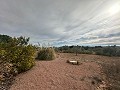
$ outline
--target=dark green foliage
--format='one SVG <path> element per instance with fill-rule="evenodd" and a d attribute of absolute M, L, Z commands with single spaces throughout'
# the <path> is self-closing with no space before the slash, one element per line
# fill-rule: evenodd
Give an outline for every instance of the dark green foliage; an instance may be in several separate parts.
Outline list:
<path fill-rule="evenodd" d="M 112 56 L 120 56 L 120 47 L 114 46 L 106 46 L 108 47 L 103 47 L 98 49 L 97 48 L 95 52 L 97 52 L 95 53 L 99 55 Z"/>
<path fill-rule="evenodd" d="M 66 46 L 60 47 L 56 49 L 57 51 L 57 52 L 70 53 L 75 53 L 76 55 L 79 54 L 92 54 L 93 52 L 91 48 L 87 47 L 80 46 L 76 45 L 78 46 Z"/>
<path fill-rule="evenodd" d="M 5 35 L 0 35 L 0 43 L 9 43 L 11 41 L 12 37 Z"/>
<path fill-rule="evenodd" d="M 41 48 L 43 49 L 39 50 L 38 54 L 37 59 L 42 60 L 51 60 L 55 59 L 55 52 L 53 48 Z"/>
<path fill-rule="evenodd" d="M 54 49 L 58 52 L 69 53 L 84 54 L 95 54 L 99 55 L 112 56 L 120 56 L 120 47 L 115 45 L 113 46 L 103 46 L 105 47 L 99 46 L 92 47 L 86 46 L 64 46 L 56 48 Z"/>
<path fill-rule="evenodd" d="M 16 38 L 18 39 L 18 43 L 21 45 L 27 45 L 29 41 L 30 38 L 26 38 L 21 36 L 22 37 Z"/>

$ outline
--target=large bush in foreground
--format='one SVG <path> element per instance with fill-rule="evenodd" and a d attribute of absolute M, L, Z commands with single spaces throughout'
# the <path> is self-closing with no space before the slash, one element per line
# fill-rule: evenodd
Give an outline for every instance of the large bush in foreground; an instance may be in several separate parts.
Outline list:
<path fill-rule="evenodd" d="M 29 38 L 21 37 L 17 38 L 13 38 L 8 41 L 10 42 L 5 43 L 7 42 L 1 42 L 0 45 L 0 58 L 2 61 L 12 63 L 14 67 L 18 70 L 18 73 L 28 70 L 33 66 L 34 66 L 35 63 L 34 58 L 35 49 L 32 45 L 28 45 Z"/>
<path fill-rule="evenodd" d="M 38 54 L 37 59 L 42 60 L 51 60 L 55 59 L 55 52 L 53 48 L 41 48 L 43 49 L 39 50 Z"/>
<path fill-rule="evenodd" d="M 13 64 L 17 69 L 19 73 L 30 69 L 33 65 L 34 66 L 35 63 L 34 58 L 34 52 L 35 52 L 33 47 L 30 45 L 26 46 L 19 46 L 13 47 L 7 52 L 7 56 L 6 57 L 7 61 L 13 63 Z"/>

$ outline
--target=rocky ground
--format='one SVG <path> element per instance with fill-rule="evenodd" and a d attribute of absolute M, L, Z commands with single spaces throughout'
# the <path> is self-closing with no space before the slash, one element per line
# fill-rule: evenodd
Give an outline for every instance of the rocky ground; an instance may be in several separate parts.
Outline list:
<path fill-rule="evenodd" d="M 106 87 L 106 84 L 102 76 L 101 67 L 100 65 L 95 62 L 95 59 L 100 59 L 101 56 L 93 55 L 82 55 L 75 56 L 75 54 L 70 54 L 60 53 L 62 54 L 57 54 L 57 58 L 55 60 L 51 61 L 36 61 L 36 66 L 35 66 L 30 70 L 26 72 L 19 74 L 16 78 L 14 83 L 11 87 L 10 90 L 103 90 L 103 87 Z M 65 62 L 68 60 L 79 60 L 81 64 L 79 65 L 73 65 Z"/>
<path fill-rule="evenodd" d="M 120 57 L 111 57 L 95 55 L 80 54 L 77 56 L 74 55 L 76 54 L 66 53 L 58 53 L 56 59 L 52 61 L 36 61 L 36 65 L 30 70 L 26 72 L 22 73 L 18 75 L 16 69 L 14 68 L 12 64 L 6 62 L 0 61 L 0 90 L 44 90 L 120 90 L 120 66 L 119 68 L 120 62 Z M 81 65 L 73 65 L 66 62 L 69 60 L 74 60 L 79 61 L 79 64 Z M 16 75 L 17 75 L 14 80 L 14 78 L 12 78 Z"/>
<path fill-rule="evenodd" d="M 0 60 L 0 90 L 8 90 L 12 84 L 14 80 L 14 76 L 18 73 L 16 72 L 15 74 L 15 69 L 12 64 L 11 64 L 7 62 L 5 62 Z"/>

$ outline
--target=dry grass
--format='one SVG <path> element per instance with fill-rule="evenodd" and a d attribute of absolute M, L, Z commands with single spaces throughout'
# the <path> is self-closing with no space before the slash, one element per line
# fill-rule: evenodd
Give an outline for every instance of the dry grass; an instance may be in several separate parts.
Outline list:
<path fill-rule="evenodd" d="M 113 60 L 115 59 L 111 60 L 110 61 L 106 63 L 102 63 L 101 65 L 104 73 L 106 76 L 106 78 L 109 84 L 110 88 L 110 90 L 120 90 L 120 60 Z"/>
<path fill-rule="evenodd" d="M 55 52 L 53 48 L 42 48 L 42 49 L 38 51 L 38 54 L 37 59 L 42 60 L 51 60 L 55 59 L 55 56 L 56 58 Z"/>

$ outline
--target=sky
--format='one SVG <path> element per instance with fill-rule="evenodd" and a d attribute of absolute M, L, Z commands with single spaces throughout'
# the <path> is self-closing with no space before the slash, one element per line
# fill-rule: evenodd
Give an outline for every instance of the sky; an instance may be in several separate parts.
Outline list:
<path fill-rule="evenodd" d="M 37 45 L 39 41 L 40 44 L 44 44 L 48 43 L 54 46 L 71 45 L 120 45 L 120 0 L 0 0 L 0 34 L 5 34 L 13 37 L 17 37 L 21 36 L 30 37 L 30 43 Z"/>

